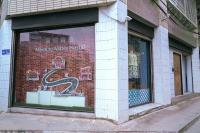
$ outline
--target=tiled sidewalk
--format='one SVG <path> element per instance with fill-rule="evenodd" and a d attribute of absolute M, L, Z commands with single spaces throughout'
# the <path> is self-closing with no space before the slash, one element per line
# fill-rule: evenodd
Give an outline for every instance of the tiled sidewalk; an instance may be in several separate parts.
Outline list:
<path fill-rule="evenodd" d="M 132 133 L 138 132 L 143 133 L 143 132 L 147 133 L 172 132 L 177 132 L 186 126 L 190 122 L 194 119 L 200 116 L 200 97 L 195 98 L 191 99 L 166 108 L 152 113 L 130 121 L 120 125 L 116 125 L 111 122 L 105 120 L 93 119 L 83 119 L 75 118 L 59 117 L 51 116 L 33 115 L 29 114 L 7 113 L 0 113 L 0 130 L 17 130 L 26 131 L 30 130 L 52 132 L 81 132 L 79 133 L 89 132 L 134 132 Z"/>

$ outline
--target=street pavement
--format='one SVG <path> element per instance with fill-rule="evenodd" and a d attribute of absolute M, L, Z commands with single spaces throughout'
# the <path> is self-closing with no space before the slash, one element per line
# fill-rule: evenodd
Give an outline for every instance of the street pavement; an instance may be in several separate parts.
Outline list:
<path fill-rule="evenodd" d="M 188 123 L 189 123 L 198 117 L 200 117 L 200 97 L 196 97 L 169 107 L 165 108 L 143 116 L 129 121 L 123 124 L 117 125 L 109 121 L 98 119 L 88 119 L 78 118 L 58 117 L 54 116 L 34 115 L 30 114 L 10 113 L 0 113 L 0 130 L 3 131 L 7 130 L 22 131 L 38 131 L 38 133 L 41 131 L 46 132 L 58 133 L 63 132 L 78 132 L 82 133 L 89 132 L 93 133 L 98 132 L 96 133 L 107 132 L 115 132 L 119 133 L 123 132 L 132 133 L 174 133 L 178 132 L 186 127 Z M 200 133 L 198 126 L 200 122 L 198 120 L 197 124 L 193 125 L 190 130 L 185 133 L 193 133 L 193 131 L 197 131 L 197 133 Z"/>
<path fill-rule="evenodd" d="M 183 133 L 200 133 L 200 119 L 196 122 Z"/>

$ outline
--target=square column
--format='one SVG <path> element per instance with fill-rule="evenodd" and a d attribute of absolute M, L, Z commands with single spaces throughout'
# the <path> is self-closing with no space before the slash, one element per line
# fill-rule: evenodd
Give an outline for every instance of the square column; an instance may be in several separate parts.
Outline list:
<path fill-rule="evenodd" d="M 9 93 L 10 75 L 10 62 L 11 54 L 7 51 L 6 55 L 5 53 L 3 54 L 2 52 L 6 50 L 10 50 L 10 52 L 11 52 L 12 36 L 11 24 L 11 20 L 5 20 L 1 26 L 0 29 L 0 63 L 0 111 L 7 111 L 8 109 L 9 97 Z"/>
<path fill-rule="evenodd" d="M 192 60 L 192 67 L 193 81 L 193 89 L 194 93 L 200 93 L 200 63 L 199 59 L 200 61 L 199 56 L 199 47 L 197 47 L 193 49 Z"/>
<path fill-rule="evenodd" d="M 160 26 L 155 29 L 155 30 L 153 42 L 152 55 L 153 53 L 153 75 L 154 93 L 154 102 L 163 105 L 169 104 L 171 103 L 171 99 L 170 80 L 170 69 L 169 50 L 169 44 L 168 29 L 162 26 Z"/>
<path fill-rule="evenodd" d="M 121 1 L 117 1 L 117 2 L 110 6 L 104 7 L 99 7 L 99 22 L 95 26 L 96 32 L 95 30 L 96 38 L 96 91 L 95 112 L 97 118 L 103 118 L 110 119 L 118 123 L 121 123 L 128 120 L 129 116 L 128 115 L 128 30 L 126 18 L 127 16 L 127 5 Z"/>

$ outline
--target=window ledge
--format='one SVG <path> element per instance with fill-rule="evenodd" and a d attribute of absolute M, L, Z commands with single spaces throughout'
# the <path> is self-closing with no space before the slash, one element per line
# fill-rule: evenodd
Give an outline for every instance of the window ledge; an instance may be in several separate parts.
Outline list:
<path fill-rule="evenodd" d="M 151 103 L 150 104 L 146 104 L 141 106 L 135 107 L 129 109 L 129 113 L 130 119 L 136 118 L 140 116 L 142 116 L 151 112 L 156 111 L 154 110 L 158 110 L 163 106 L 161 104 Z"/>
<path fill-rule="evenodd" d="M 61 111 L 53 110 L 38 109 L 26 108 L 15 107 L 11 107 L 8 112 L 15 113 L 22 113 L 27 114 L 40 115 L 55 116 L 65 117 L 78 118 L 88 118 L 93 119 L 95 118 L 95 114 L 94 113 L 78 112 Z"/>

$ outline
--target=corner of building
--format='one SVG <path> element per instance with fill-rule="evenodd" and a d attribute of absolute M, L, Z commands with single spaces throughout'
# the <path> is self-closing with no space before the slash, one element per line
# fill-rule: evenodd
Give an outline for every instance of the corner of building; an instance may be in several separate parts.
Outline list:
<path fill-rule="evenodd" d="M 4 20 L 0 28 L 0 53 L 1 51 L 0 56 L 0 90 L 0 110 L 5 111 L 5 112 L 8 111 L 9 97 L 10 78 L 10 72 L 11 54 L 12 37 L 11 22 L 12 24 L 11 20 Z"/>
<path fill-rule="evenodd" d="M 117 1 L 117 2 L 110 6 L 104 7 L 99 7 L 99 22 L 95 25 L 96 33 L 96 103 L 95 112 L 97 118 L 104 118 L 111 119 L 119 123 L 125 122 L 129 119 L 128 112 L 128 68 L 126 64 L 128 64 L 127 54 L 128 49 L 127 44 L 128 43 L 127 24 L 126 18 L 127 16 L 127 5 L 121 1 Z"/>

